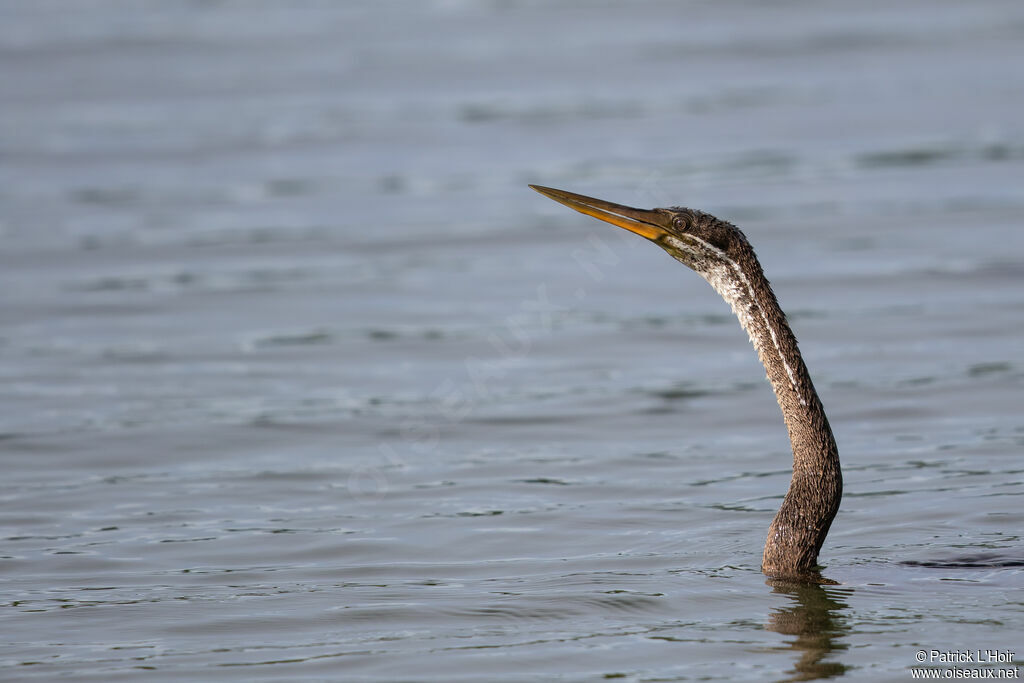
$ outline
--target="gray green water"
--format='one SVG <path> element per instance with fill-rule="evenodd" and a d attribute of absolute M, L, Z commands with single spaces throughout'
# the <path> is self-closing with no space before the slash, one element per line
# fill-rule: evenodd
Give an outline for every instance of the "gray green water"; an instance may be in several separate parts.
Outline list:
<path fill-rule="evenodd" d="M 781 3 L 387 2 L 150 2 L 0 2 L 0 674 L 4 680 L 470 680 L 911 680 L 918 650 L 1021 652 L 1024 568 L 911 566 L 902 562 L 1024 558 L 1024 230 L 1024 9 L 1016 2 Z M 649 244 L 530 193 L 529 181 L 641 206 L 689 204 L 738 223 L 750 236 L 792 322 L 839 441 L 847 493 L 821 557 L 832 587 L 769 585 L 758 569 L 764 534 L 788 482 L 789 447 L 774 398 L 742 330 L 707 284 Z"/>

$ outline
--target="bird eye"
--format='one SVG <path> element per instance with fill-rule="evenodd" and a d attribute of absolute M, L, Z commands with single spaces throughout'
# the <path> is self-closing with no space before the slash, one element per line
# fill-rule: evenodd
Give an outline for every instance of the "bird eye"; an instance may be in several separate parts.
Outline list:
<path fill-rule="evenodd" d="M 677 215 L 673 217 L 673 226 L 682 233 L 689 229 L 690 225 L 689 221 L 686 216 L 681 215 Z"/>

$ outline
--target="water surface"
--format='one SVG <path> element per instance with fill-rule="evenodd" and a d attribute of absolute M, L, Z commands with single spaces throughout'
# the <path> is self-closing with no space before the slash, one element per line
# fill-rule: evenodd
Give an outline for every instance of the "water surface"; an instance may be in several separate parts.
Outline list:
<path fill-rule="evenodd" d="M 1024 230 L 1023 11 L 1016 2 L 903 2 L 886 6 L 746 3 L 330 2 L 54 2 L 0 2 L 0 379 L 0 528 L 0 593 L 4 679 L 296 680 L 769 680 L 829 677 L 908 680 L 918 650 L 1019 649 L 1024 571 L 998 563 L 1023 557 Z M 747 232 L 792 322 L 840 443 L 847 493 L 821 557 L 830 586 L 769 583 L 758 569 L 764 534 L 789 482 L 789 444 L 770 389 L 742 330 L 708 285 L 644 241 L 573 213 L 527 190 L 526 182 L 555 186 L 640 206 L 687 204 L 736 222 Z M 947 563 L 977 557 L 995 564 L 960 568 Z"/>

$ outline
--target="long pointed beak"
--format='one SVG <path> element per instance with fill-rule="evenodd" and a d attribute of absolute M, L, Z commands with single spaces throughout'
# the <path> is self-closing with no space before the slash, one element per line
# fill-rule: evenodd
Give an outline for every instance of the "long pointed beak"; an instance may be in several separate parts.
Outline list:
<path fill-rule="evenodd" d="M 656 210 L 642 210 L 561 190 L 529 184 L 529 187 L 553 200 L 577 211 L 633 232 L 655 242 L 669 232 L 671 217 L 664 213 Z"/>

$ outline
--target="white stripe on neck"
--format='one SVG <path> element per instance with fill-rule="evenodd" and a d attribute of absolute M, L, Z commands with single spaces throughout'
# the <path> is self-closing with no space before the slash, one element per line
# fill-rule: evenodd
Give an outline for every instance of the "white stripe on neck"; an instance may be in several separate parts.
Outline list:
<path fill-rule="evenodd" d="M 760 305 L 754 289 L 739 264 L 734 261 L 722 250 L 689 234 L 687 238 L 697 241 L 709 252 L 713 253 L 719 261 L 703 272 L 698 271 L 729 304 L 756 349 L 760 348 L 752 318 L 752 310 L 756 309 L 764 323 L 776 353 L 785 370 L 793 390 L 801 405 L 808 406 L 797 385 L 795 374 L 786 359 L 781 348 L 776 334 L 766 315 L 764 307 Z M 676 247 L 702 258 L 704 256 L 685 243 L 671 236 L 666 236 Z M 727 270 L 724 264 L 728 264 L 735 276 Z M 744 306 L 744 294 L 747 301 Z"/>

